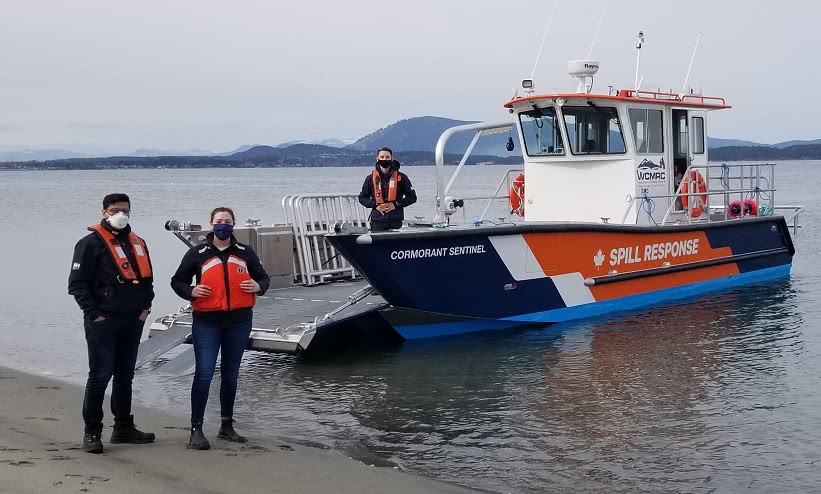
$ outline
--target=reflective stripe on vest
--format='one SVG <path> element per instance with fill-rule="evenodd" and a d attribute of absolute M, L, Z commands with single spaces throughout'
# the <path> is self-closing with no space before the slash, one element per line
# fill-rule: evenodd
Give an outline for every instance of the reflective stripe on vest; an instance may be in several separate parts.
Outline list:
<path fill-rule="evenodd" d="M 394 170 L 391 175 L 388 186 L 388 196 L 387 201 L 383 198 L 381 175 L 375 168 L 372 172 L 372 180 L 375 202 L 378 204 L 383 204 L 387 202 L 394 202 L 397 198 L 397 194 L 398 184 L 401 179 L 398 171 Z"/>
<path fill-rule="evenodd" d="M 256 300 L 255 294 L 242 291 L 239 285 L 242 281 L 251 280 L 246 261 L 236 256 L 230 255 L 227 261 L 227 267 L 218 256 L 210 258 L 201 265 L 200 284 L 211 287 L 211 295 L 207 297 L 198 297 L 191 303 L 194 310 L 202 312 L 223 311 L 253 307 Z M 227 287 L 225 272 L 227 268 L 228 280 Z"/>
<path fill-rule="evenodd" d="M 142 239 L 132 232 L 129 232 L 127 241 L 131 244 L 137 263 L 139 275 L 135 272 L 133 267 L 129 261 L 121 243 L 121 240 L 110 231 L 100 224 L 88 226 L 88 230 L 96 232 L 100 237 L 105 245 L 120 273 L 123 280 L 130 280 L 136 284 L 139 283 L 140 278 L 144 279 L 152 276 L 151 264 L 145 243 Z"/>

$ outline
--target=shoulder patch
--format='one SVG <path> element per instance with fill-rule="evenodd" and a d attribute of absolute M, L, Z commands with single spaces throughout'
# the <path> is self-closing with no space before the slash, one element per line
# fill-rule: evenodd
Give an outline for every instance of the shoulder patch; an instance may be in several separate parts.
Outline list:
<path fill-rule="evenodd" d="M 237 249 L 242 250 L 246 250 L 246 248 L 241 244 L 237 243 L 236 245 L 235 243 Z"/>
<path fill-rule="evenodd" d="M 80 269 L 81 265 L 79 262 L 74 262 L 72 265 L 72 271 L 76 271 Z"/>
<path fill-rule="evenodd" d="M 209 248 L 209 246 L 207 244 L 197 251 L 200 253 L 200 254 L 205 252 L 210 249 Z"/>

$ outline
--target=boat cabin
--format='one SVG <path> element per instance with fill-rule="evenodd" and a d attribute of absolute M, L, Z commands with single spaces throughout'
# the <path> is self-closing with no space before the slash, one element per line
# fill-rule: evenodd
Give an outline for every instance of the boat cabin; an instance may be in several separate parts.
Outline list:
<path fill-rule="evenodd" d="M 567 221 L 643 224 L 661 223 L 669 209 L 673 216 L 695 215 L 682 204 L 681 183 L 689 166 L 696 170 L 708 162 L 706 115 L 708 111 L 730 108 L 722 98 L 637 90 L 612 91 L 608 94 L 589 94 L 589 71 L 584 74 L 570 73 L 580 78 L 578 93 L 536 95 L 532 90 L 521 97 L 515 97 L 505 105 L 514 117 L 524 162 L 527 195 L 524 207 L 524 220 L 529 221 Z M 584 62 L 589 67 L 599 68 L 597 62 Z"/>

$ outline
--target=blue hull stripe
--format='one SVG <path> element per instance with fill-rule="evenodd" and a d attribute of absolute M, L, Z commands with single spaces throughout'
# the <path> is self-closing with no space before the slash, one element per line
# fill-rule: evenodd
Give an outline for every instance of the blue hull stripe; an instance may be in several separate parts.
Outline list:
<path fill-rule="evenodd" d="M 396 326 L 395 329 L 406 339 L 416 339 L 465 333 L 486 330 L 505 329 L 529 323 L 551 323 L 586 318 L 662 304 L 669 301 L 692 298 L 711 292 L 723 291 L 741 286 L 788 277 L 790 272 L 791 264 L 784 265 L 746 272 L 736 275 L 685 285 L 589 304 L 515 316 L 503 319 L 479 319 L 457 322 L 404 326 Z"/>

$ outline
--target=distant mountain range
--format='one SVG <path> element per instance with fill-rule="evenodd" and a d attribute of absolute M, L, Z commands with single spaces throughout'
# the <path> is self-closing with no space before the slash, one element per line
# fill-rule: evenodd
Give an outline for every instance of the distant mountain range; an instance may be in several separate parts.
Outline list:
<path fill-rule="evenodd" d="M 328 139 L 324 139 L 311 141 L 304 141 L 298 140 L 285 142 L 278 145 L 277 147 L 288 147 L 292 145 L 299 144 L 305 144 L 318 145 L 336 148 L 341 148 L 346 147 L 352 144 L 355 140 L 343 140 L 332 138 Z"/>
<path fill-rule="evenodd" d="M 797 146 L 821 144 L 821 139 L 811 140 L 793 140 L 772 144 L 765 144 L 742 140 L 734 139 L 724 139 L 708 137 L 708 148 L 713 149 L 728 147 L 762 147 L 780 149 L 784 149 L 793 146 Z"/>
<path fill-rule="evenodd" d="M 408 151 L 434 151 L 439 138 L 444 131 L 451 127 L 476 122 L 457 120 L 432 116 L 425 116 L 406 119 L 378 130 L 360 139 L 347 147 L 351 149 L 375 151 L 384 146 L 391 148 L 396 153 Z M 512 156 L 505 147 L 509 134 L 500 134 L 484 137 L 478 141 L 472 153 L 505 157 Z M 464 153 L 473 137 L 472 133 L 456 134 L 449 142 L 446 152 L 459 153 Z M 514 153 L 520 155 L 517 149 Z"/>
<path fill-rule="evenodd" d="M 356 166 L 373 164 L 375 151 L 382 146 L 392 147 L 398 160 L 407 165 L 431 165 L 434 160 L 433 151 L 440 136 L 447 128 L 472 122 L 432 116 L 425 116 L 402 120 L 352 142 L 336 139 L 326 139 L 310 141 L 291 141 L 272 146 L 266 145 L 243 145 L 232 151 L 219 153 L 195 149 L 184 150 L 140 149 L 127 156 L 96 158 L 60 149 L 8 151 L 0 151 L 0 168 L 60 168 L 171 167 L 267 167 L 290 166 Z M 821 159 L 821 139 L 810 141 L 790 141 L 769 145 L 734 139 L 707 138 L 711 161 L 757 160 Z M 515 149 L 510 153 L 506 148 L 509 132 L 484 137 L 478 141 L 469 163 L 507 164 L 522 163 L 518 139 L 514 137 Z M 471 132 L 453 136 L 446 149 L 447 159 L 455 161 L 461 157 L 473 136 Z"/>
<path fill-rule="evenodd" d="M 710 161 L 772 161 L 795 160 L 821 160 L 821 144 L 808 144 L 804 145 L 793 145 L 781 148 L 773 146 L 733 146 L 711 149 L 709 155 Z"/>

